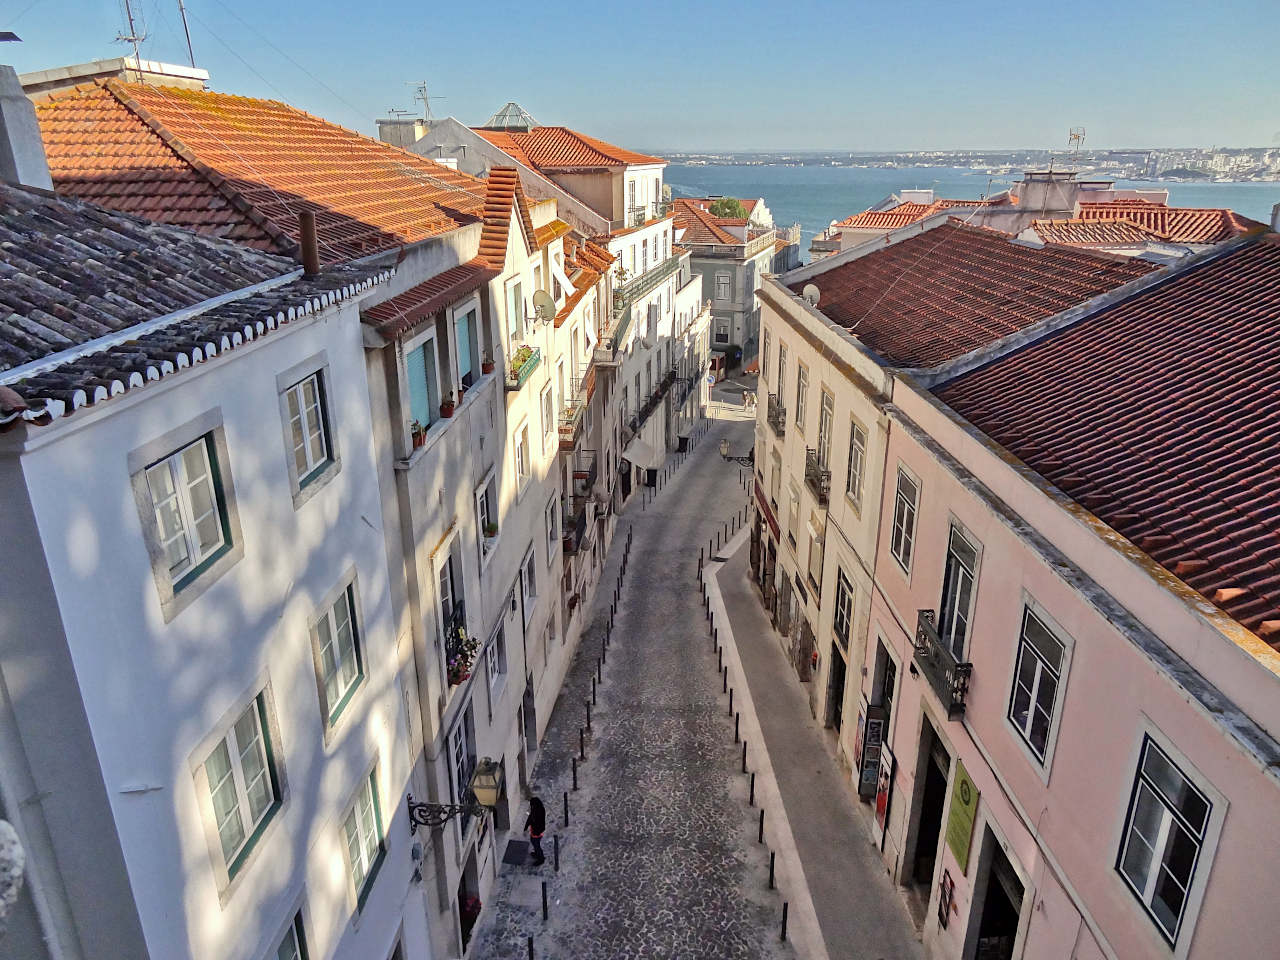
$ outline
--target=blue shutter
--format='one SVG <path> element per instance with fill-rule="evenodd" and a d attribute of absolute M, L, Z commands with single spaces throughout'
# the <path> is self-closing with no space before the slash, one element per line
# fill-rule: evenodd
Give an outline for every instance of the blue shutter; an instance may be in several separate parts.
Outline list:
<path fill-rule="evenodd" d="M 472 314 L 470 312 L 456 321 L 456 329 L 459 376 L 463 383 L 469 385 L 471 381 L 467 379 L 472 374 L 471 323 Z"/>
<path fill-rule="evenodd" d="M 426 360 L 423 346 L 419 346 L 406 355 L 406 373 L 409 389 L 411 418 L 425 427 L 436 420 L 428 387 Z"/>

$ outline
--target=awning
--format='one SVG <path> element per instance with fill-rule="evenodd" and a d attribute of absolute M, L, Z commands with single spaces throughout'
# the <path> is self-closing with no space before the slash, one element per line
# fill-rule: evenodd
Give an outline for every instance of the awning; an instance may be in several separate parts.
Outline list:
<path fill-rule="evenodd" d="M 622 455 L 634 465 L 643 469 L 655 469 L 662 466 L 665 461 L 665 455 L 661 454 L 652 447 L 640 439 L 636 438 L 627 446 Z"/>

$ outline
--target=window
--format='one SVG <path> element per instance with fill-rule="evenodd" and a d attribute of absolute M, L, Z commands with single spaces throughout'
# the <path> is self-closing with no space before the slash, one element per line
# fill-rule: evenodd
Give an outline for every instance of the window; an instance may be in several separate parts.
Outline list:
<path fill-rule="evenodd" d="M 542 428 L 545 451 L 547 441 L 553 433 L 555 424 L 554 403 L 552 392 L 552 386 L 549 382 L 541 391 L 541 405 Z"/>
<path fill-rule="evenodd" d="M 716 300 L 725 301 L 729 300 L 731 296 L 731 276 L 726 273 L 717 273 L 715 279 L 715 296 Z"/>
<path fill-rule="evenodd" d="M 496 475 L 492 470 L 476 491 L 476 511 L 482 561 L 488 556 L 496 543 L 499 533 L 497 502 Z"/>
<path fill-rule="evenodd" d="M 776 449 L 772 449 L 771 454 L 772 467 L 770 478 L 770 498 L 771 504 L 775 511 L 778 509 L 778 498 L 780 491 L 782 468 L 780 452 Z"/>
<path fill-rule="evenodd" d="M 973 589 L 978 556 L 978 548 L 953 524 L 950 529 L 949 542 L 945 566 L 943 587 L 939 610 L 939 635 L 942 642 L 952 653 L 958 663 L 963 661 L 973 598 Z"/>
<path fill-rule="evenodd" d="M 780 404 L 785 404 L 786 372 L 787 362 L 787 350 L 784 344 L 780 343 L 778 350 L 777 397 Z"/>
<path fill-rule="evenodd" d="M 449 737 L 449 756 L 452 798 L 452 802 L 462 804 L 471 795 L 470 782 L 475 763 L 473 705 L 469 703 L 464 714 L 455 726 Z M 465 836 L 471 817 L 469 813 L 463 813 L 457 820 L 461 831 Z"/>
<path fill-rule="evenodd" d="M 919 492 L 917 482 L 900 466 L 898 472 L 891 542 L 891 552 L 904 572 L 909 573 L 911 561 Z"/>
<path fill-rule="evenodd" d="M 798 364 L 795 415 L 795 422 L 799 430 L 803 433 L 807 404 L 808 371 L 806 367 L 802 364 Z"/>
<path fill-rule="evenodd" d="M 521 425 L 517 430 L 514 441 L 515 447 L 515 463 L 517 486 L 518 491 L 523 492 L 531 477 L 531 469 L 528 439 L 528 429 L 527 423 Z"/>
<path fill-rule="evenodd" d="M 645 393 L 648 395 L 652 395 L 653 389 L 652 358 L 646 360 L 645 373 L 645 382 L 646 386 Z"/>
<path fill-rule="evenodd" d="M 536 585 L 535 554 L 534 549 L 531 545 L 522 564 L 520 574 L 520 580 L 522 595 L 524 622 L 526 626 L 531 619 L 536 600 Z"/>
<path fill-rule="evenodd" d="M 799 529 L 799 509 L 800 497 L 798 491 L 793 488 L 790 491 L 790 500 L 788 530 L 788 539 L 793 550 L 797 548 L 797 537 Z"/>
<path fill-rule="evenodd" d="M 769 375 L 769 359 L 771 346 L 769 330 L 765 329 L 762 335 L 763 339 L 762 341 L 763 345 L 761 353 L 761 378 L 767 382 Z"/>
<path fill-rule="evenodd" d="M 1008 717 L 1042 764 L 1046 758 L 1066 651 L 1065 646 L 1031 609 L 1025 607 Z"/>
<path fill-rule="evenodd" d="M 213 809 L 219 841 L 228 875 L 233 876 L 242 865 L 262 831 L 280 805 L 280 792 L 267 730 L 265 693 L 259 693 L 214 748 L 203 764 Z"/>
<path fill-rule="evenodd" d="M 897 664 L 888 652 L 883 640 L 877 638 L 876 670 L 873 685 L 873 702 L 883 708 L 885 739 L 888 740 L 888 732 L 892 730 L 891 719 L 896 687 Z"/>
<path fill-rule="evenodd" d="M 354 594 L 355 586 L 353 582 L 344 587 L 313 628 L 313 640 L 323 709 L 330 727 L 334 724 L 364 675 L 355 612 Z"/>
<path fill-rule="evenodd" d="M 405 354 L 406 378 L 409 396 L 410 418 L 425 428 L 440 419 L 439 408 L 441 400 L 436 341 L 433 334 L 429 334 L 420 343 Z"/>
<path fill-rule="evenodd" d="M 161 548 L 175 590 L 179 590 L 229 546 L 230 536 L 226 507 L 217 472 L 211 436 L 206 435 L 146 468 L 146 481 L 150 491 Z"/>
<path fill-rule="evenodd" d="M 1205 842 L 1213 805 L 1206 795 L 1184 774 L 1167 754 L 1148 736 L 1144 740 L 1117 864 L 1117 868 L 1170 944 L 1175 944 L 1185 915 L 1189 894 Z"/>
<path fill-rule="evenodd" d="M 728 343 L 730 338 L 730 324 L 726 321 L 718 321 L 716 326 L 715 339 L 716 343 Z"/>
<path fill-rule="evenodd" d="M 300 486 L 304 486 L 317 476 L 331 460 L 321 378 L 318 372 L 289 387 L 286 391 L 286 402 L 295 475 Z"/>
<path fill-rule="evenodd" d="M 524 306 L 521 282 L 517 280 L 508 284 L 506 290 L 507 297 L 506 306 L 508 328 L 512 353 L 524 337 Z"/>
<path fill-rule="evenodd" d="M 815 589 L 815 597 L 819 598 L 821 588 L 823 559 L 823 547 L 822 540 L 815 531 L 811 520 L 810 527 L 810 537 L 808 562 L 808 572 L 809 578 Z"/>
<path fill-rule="evenodd" d="M 642 240 L 641 249 L 641 271 L 646 273 L 648 268 L 649 246 L 647 238 Z"/>
<path fill-rule="evenodd" d="M 867 440 L 866 433 L 857 421 L 852 421 L 850 428 L 849 456 L 846 486 L 847 495 L 852 502 L 855 509 L 860 511 L 863 475 L 866 461 L 866 448 Z"/>
<path fill-rule="evenodd" d="M 307 956 L 305 938 L 301 910 L 294 917 L 281 942 L 270 960 L 306 960 Z"/>
<path fill-rule="evenodd" d="M 497 630 L 485 650 L 485 661 L 490 688 L 495 687 L 505 674 L 506 670 L 505 641 L 505 634 L 501 621 Z"/>
<path fill-rule="evenodd" d="M 464 387 L 470 387 L 479 376 L 479 352 L 477 338 L 478 334 L 476 321 L 477 317 L 477 310 L 473 308 L 466 312 L 455 316 L 455 333 L 459 383 Z"/>
<path fill-rule="evenodd" d="M 556 550 L 559 537 L 558 510 L 557 498 L 553 495 L 545 507 L 545 515 L 548 563 L 552 563 L 556 555 Z"/>
<path fill-rule="evenodd" d="M 823 470 L 829 470 L 831 429 L 834 416 L 834 398 L 825 390 L 821 390 L 821 398 L 817 453 L 819 468 Z"/>
<path fill-rule="evenodd" d="M 385 848 L 379 803 L 375 768 L 364 781 L 343 822 L 350 873 L 357 899 L 358 910 L 363 907 L 385 853 Z"/>
<path fill-rule="evenodd" d="M 836 600 L 834 614 L 834 631 L 842 649 L 847 651 L 852 622 L 853 604 L 853 588 L 842 570 L 837 569 L 837 578 Z"/>

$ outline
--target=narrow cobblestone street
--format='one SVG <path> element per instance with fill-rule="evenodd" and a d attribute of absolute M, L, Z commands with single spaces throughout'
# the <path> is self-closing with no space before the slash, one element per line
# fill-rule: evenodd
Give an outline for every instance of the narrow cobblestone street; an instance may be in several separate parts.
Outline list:
<path fill-rule="evenodd" d="M 751 420 L 714 423 L 646 506 L 647 490 L 637 491 L 623 514 L 587 629 L 544 738 L 533 777 L 533 790 L 545 800 L 548 811 L 545 866 L 506 865 L 481 919 L 469 955 L 477 958 L 526 957 L 527 937 L 534 936 L 535 957 L 562 960 L 602 958 L 790 958 L 792 945 L 779 941 L 783 897 L 769 886 L 769 851 L 757 842 L 757 810 L 751 807 L 732 720 L 727 713 L 696 581 L 698 550 L 747 502 L 738 467 L 720 460 L 717 445 L 720 436 L 730 436 L 735 453 L 745 453 L 751 442 Z M 572 768 L 609 617 L 609 609 L 630 526 L 635 535 L 586 745 L 586 761 L 578 769 L 579 790 L 572 790 Z M 551 855 L 554 835 L 559 835 L 561 870 L 555 873 Z M 549 920 L 542 921 L 541 881 L 548 883 Z M 562 797 L 569 792 L 570 823 L 563 823 Z"/>

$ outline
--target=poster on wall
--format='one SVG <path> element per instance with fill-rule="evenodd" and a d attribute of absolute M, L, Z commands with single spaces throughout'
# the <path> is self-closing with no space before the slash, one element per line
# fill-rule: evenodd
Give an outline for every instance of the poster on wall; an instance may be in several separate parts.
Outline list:
<path fill-rule="evenodd" d="M 860 774 L 858 789 L 861 798 L 870 799 L 875 796 L 885 724 L 885 718 L 883 708 L 876 706 L 869 706 L 863 732 L 863 740 L 859 766 Z"/>
<path fill-rule="evenodd" d="M 949 816 L 946 831 L 946 841 L 963 875 L 967 874 L 967 870 L 978 802 L 980 794 L 970 778 L 962 762 L 957 758 L 953 784 Z"/>
<path fill-rule="evenodd" d="M 892 795 L 894 759 L 889 747 L 882 745 L 879 752 L 879 769 L 876 783 L 875 806 L 875 838 L 878 848 L 883 849 L 884 836 L 886 831 Z"/>
<path fill-rule="evenodd" d="M 856 787 L 860 779 L 861 767 L 861 761 L 863 750 L 864 731 L 868 704 L 866 694 L 861 693 L 853 749 L 854 768 L 852 776 Z"/>

